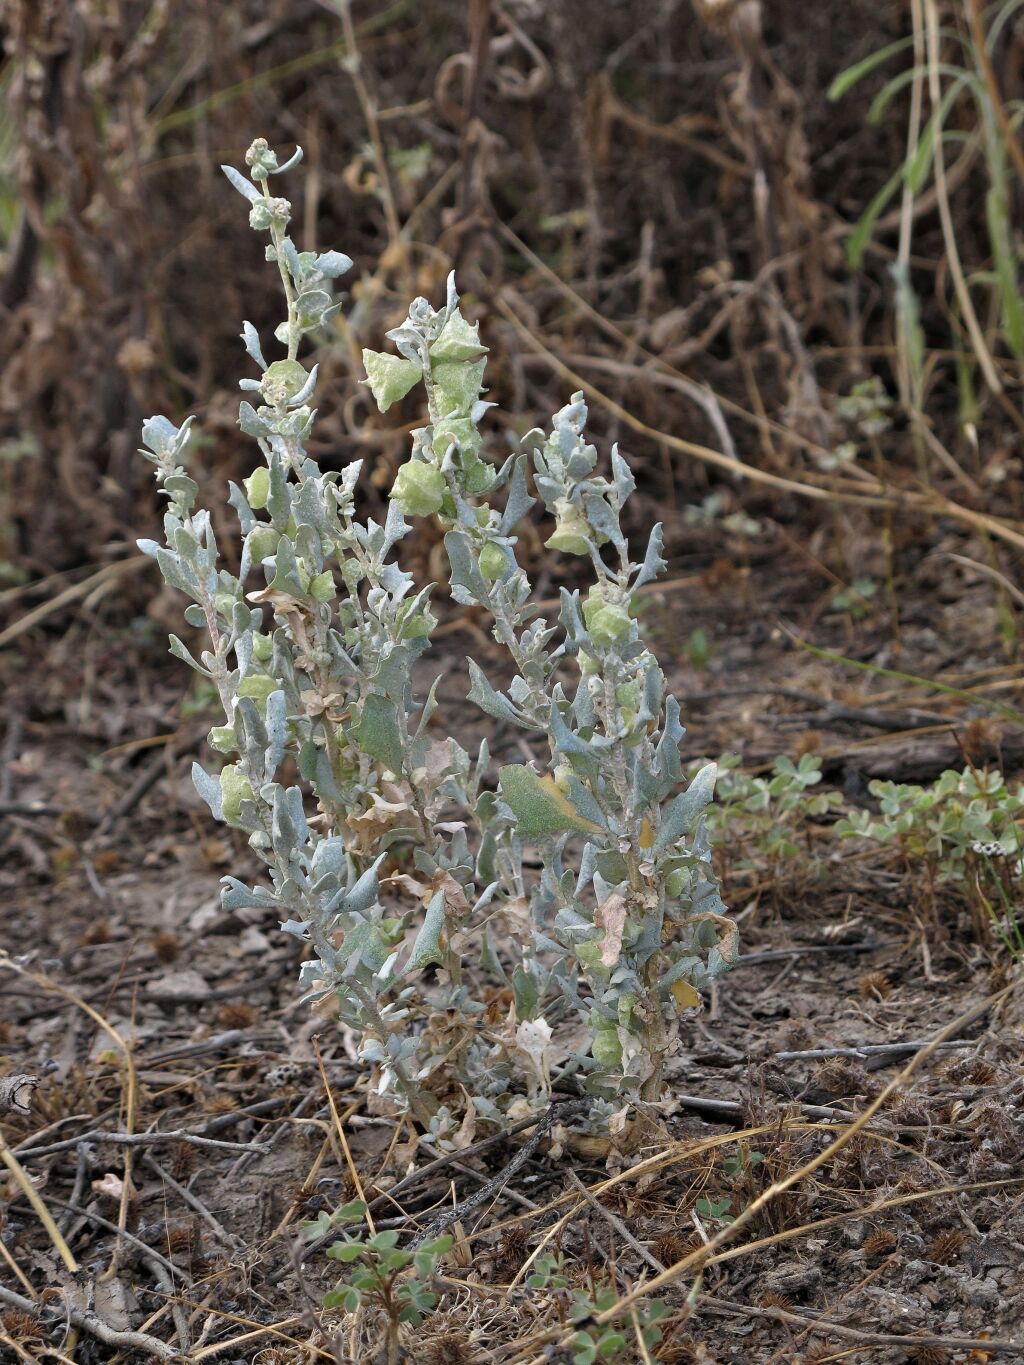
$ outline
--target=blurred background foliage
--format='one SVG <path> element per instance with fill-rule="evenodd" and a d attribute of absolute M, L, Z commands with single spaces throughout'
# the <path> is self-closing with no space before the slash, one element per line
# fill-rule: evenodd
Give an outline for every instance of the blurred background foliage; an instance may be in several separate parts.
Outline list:
<path fill-rule="evenodd" d="M 219 491 L 252 462 L 235 422 L 243 317 L 263 328 L 276 316 L 259 254 L 218 163 L 239 160 L 253 136 L 306 148 L 305 168 L 290 179 L 302 246 L 335 247 L 354 256 L 341 319 L 321 341 L 317 457 L 334 465 L 366 456 L 376 489 L 388 484 L 407 438 L 358 388 L 360 347 L 377 344 L 417 292 L 438 297 L 451 267 L 492 351 L 492 394 L 523 430 L 547 417 L 584 380 L 602 436 L 624 440 L 642 483 L 634 515 L 648 521 L 656 501 L 671 539 L 753 535 L 762 515 L 785 527 L 814 510 L 820 551 L 846 579 L 872 578 L 880 558 L 923 534 L 919 500 L 947 494 L 966 512 L 1021 516 L 1019 236 L 1023 162 L 1017 140 L 1024 40 L 1020 6 L 881 0 L 806 5 L 793 0 L 558 0 L 234 0 L 2 0 L 0 23 L 0 556 L 7 578 L 29 579 L 125 555 L 154 516 L 153 496 L 135 445 L 143 416 L 199 414 L 198 476 Z M 895 486 L 919 499 L 896 518 L 871 498 Z M 735 460 L 769 477 L 738 481 Z"/>

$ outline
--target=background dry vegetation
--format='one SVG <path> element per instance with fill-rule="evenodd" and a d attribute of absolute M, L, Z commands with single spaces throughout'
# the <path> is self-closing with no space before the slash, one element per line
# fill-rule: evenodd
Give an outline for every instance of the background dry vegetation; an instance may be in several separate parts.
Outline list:
<path fill-rule="evenodd" d="M 0 66 L 0 878 L 5 906 L 0 995 L 0 1072 L 38 1075 L 27 1111 L 4 1116 L 8 1176 L 0 1186 L 0 1360 L 378 1360 L 386 1334 L 370 1312 L 348 1321 L 319 1307 L 339 1271 L 318 1252 L 301 1260 L 294 1230 L 365 1185 L 383 1224 L 412 1230 L 494 1180 L 489 1199 L 457 1220 L 437 1314 L 399 1350 L 422 1365 L 573 1360 L 572 1294 L 584 1293 L 627 1338 L 617 1361 L 974 1361 L 1024 1355 L 1020 1141 L 1024 1048 L 1013 939 L 992 931 L 977 878 L 942 879 L 925 849 L 879 848 L 836 838 L 836 806 L 872 806 L 867 780 L 931 781 L 946 767 L 1001 770 L 1014 790 L 1024 766 L 1019 571 L 1024 538 L 1021 301 L 1017 286 L 1023 182 L 1024 9 L 964 0 L 776 0 L 399 0 L 341 8 L 330 0 L 3 0 Z M 666 1104 L 614 1140 L 580 1142 L 557 1123 L 511 1180 L 497 1179 L 523 1139 L 462 1131 L 446 1165 L 423 1169 L 438 1151 L 369 1107 L 349 1039 L 294 1004 L 295 948 L 269 924 L 216 909 L 217 877 L 247 867 L 244 843 L 212 834 L 186 777 L 209 723 L 208 700 L 165 655 L 181 609 L 133 547 L 159 517 L 150 476 L 135 452 L 143 416 L 199 414 L 195 474 L 212 508 L 253 459 L 235 424 L 243 317 L 263 328 L 279 316 L 261 255 L 218 168 L 259 135 L 307 154 L 291 185 L 302 242 L 351 254 L 341 319 L 321 344 L 316 457 L 335 467 L 362 457 L 366 511 L 379 509 L 418 414 L 380 417 L 360 384 L 360 348 L 378 345 L 418 292 L 438 299 L 450 268 L 490 348 L 493 454 L 584 388 L 600 444 L 620 440 L 638 476 L 633 527 L 664 519 L 671 569 L 642 616 L 683 704 L 689 757 L 734 752 L 753 775 L 779 755 L 820 757 L 835 804 L 787 815 L 786 837 L 748 821 L 722 841 L 727 900 L 741 916 L 746 956 L 694 1024 Z M 487 628 L 442 594 L 446 715 L 467 747 L 479 722 L 460 702 L 459 668 L 468 649 L 486 664 Z M 654 1347 L 637 1336 L 647 1280 L 670 1310 Z M 74 1286 L 71 1336 L 37 1299 L 63 1279 Z M 826 94 L 839 73 L 906 39 L 836 100 Z M 571 567 L 545 559 L 532 547 L 541 597 L 551 597 Z M 564 1262 L 544 1285 L 523 1286 L 539 1243 Z M 444 578 L 427 529 L 412 547 L 422 581 Z M 704 1240 L 734 1225 L 690 1299 Z M 998 879 L 1012 923 L 1020 880 L 1013 861 Z M 871 105 L 900 72 L 909 73 L 870 121 Z M 929 119 L 943 101 L 944 137 L 929 144 Z M 895 175 L 871 232 L 862 216 Z"/>

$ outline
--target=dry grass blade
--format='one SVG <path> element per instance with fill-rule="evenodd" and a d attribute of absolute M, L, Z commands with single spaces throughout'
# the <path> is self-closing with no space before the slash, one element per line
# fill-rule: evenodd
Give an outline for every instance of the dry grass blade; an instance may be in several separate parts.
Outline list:
<path fill-rule="evenodd" d="M 1002 394 L 1003 387 L 977 317 L 962 267 L 950 205 L 943 147 L 943 137 L 935 136 L 933 150 L 935 183 L 938 195 L 939 216 L 950 270 L 958 303 L 986 383 L 994 394 Z M 936 0 L 924 0 L 928 61 L 928 80 L 931 103 L 937 118 L 942 104 L 940 77 L 939 24 Z"/>
<path fill-rule="evenodd" d="M 178 1295 L 174 1301 L 198 1313 L 209 1314 L 220 1320 L 253 1329 L 236 1337 L 207 1345 L 193 1351 L 189 1358 L 189 1365 L 222 1355 L 241 1346 L 247 1346 L 265 1336 L 270 1336 L 305 1352 L 307 1356 L 337 1363 L 337 1355 L 321 1348 L 308 1341 L 302 1341 L 286 1333 L 283 1329 L 309 1321 L 309 1314 L 297 1314 L 268 1325 L 259 1324 L 255 1320 L 212 1307 L 207 1302 L 199 1303 Z"/>
<path fill-rule="evenodd" d="M 10 1172 L 15 1182 L 35 1212 L 65 1266 L 70 1272 L 75 1273 L 79 1268 L 76 1260 L 37 1190 L 10 1148 L 2 1132 L 0 1132 L 0 1159 Z M 19 1280 L 25 1283 L 24 1277 L 17 1271 Z"/>
<path fill-rule="evenodd" d="M 924 1062 L 935 1053 L 939 1045 L 1006 999 L 1015 988 L 1009 986 L 964 1012 L 931 1039 L 878 1094 L 853 1123 L 845 1127 L 838 1137 L 808 1162 L 775 1181 L 740 1212 L 733 1221 L 725 1225 L 702 1247 L 686 1256 L 651 1279 L 639 1283 L 594 1318 L 599 1325 L 614 1322 L 638 1302 L 672 1283 L 689 1269 L 698 1272 L 689 1296 L 692 1307 L 698 1303 L 703 1270 L 706 1265 L 720 1258 L 722 1249 L 766 1207 L 782 1194 L 812 1174 L 840 1152 L 870 1121 L 892 1094 L 906 1085 Z M 546 1245 L 571 1215 L 567 1214 L 550 1229 L 543 1240 Z M 563 1346 L 570 1340 L 570 1335 L 553 1331 L 547 1338 Z M 784 1232 L 761 1240 L 761 1246 L 789 1238 Z M 734 1255 L 743 1254 L 747 1247 L 734 1250 Z M 642 1161 L 630 1174 L 647 1164 Z M 540 1253 L 538 1248 L 531 1261 Z"/>
<path fill-rule="evenodd" d="M 125 1350 L 140 1352 L 149 1360 L 168 1361 L 181 1360 L 177 1349 L 146 1333 L 128 1330 L 122 1331 L 112 1328 L 94 1312 L 80 1309 L 65 1300 L 59 1310 L 60 1317 L 64 1317 L 75 1327 L 90 1334 L 106 1345 Z M 21 1312 L 35 1316 L 36 1303 L 0 1286 L 0 1302 Z"/>
<path fill-rule="evenodd" d="M 360 1176 L 353 1160 L 344 1126 L 344 1120 L 339 1114 L 325 1069 L 319 1045 L 319 1039 L 314 1037 L 311 1041 L 327 1097 L 331 1115 L 349 1173 L 358 1197 L 366 1207 L 365 1218 L 372 1236 L 376 1231 Z M 346 1114 L 346 1118 L 351 1116 L 361 1106 L 357 1104 L 350 1107 Z"/>
<path fill-rule="evenodd" d="M 865 483 L 856 488 L 834 481 L 828 486 L 774 474 L 710 448 L 650 427 L 564 362 L 531 331 L 516 314 L 505 294 L 496 300 L 496 308 L 512 325 L 525 345 L 546 359 L 551 366 L 630 428 L 656 442 L 751 481 L 817 501 L 872 508 L 911 509 L 927 515 L 948 515 L 965 524 L 984 531 L 1024 549 L 1024 533 L 999 518 L 965 507 L 940 494 L 906 491 L 894 492 L 880 484 Z"/>
<path fill-rule="evenodd" d="M 0 633 L 0 647 L 4 647 L 34 626 L 89 594 L 92 590 L 105 585 L 129 572 L 137 570 L 148 562 L 145 556 L 138 555 L 105 566 L 81 581 L 65 589 L 25 614 Z"/>
<path fill-rule="evenodd" d="M 510 305 L 507 296 L 503 295 L 496 300 L 496 308 L 513 326 L 523 342 L 533 351 L 542 356 L 577 388 L 583 391 L 635 431 L 680 452 L 758 483 L 820 501 L 837 501 L 868 507 L 885 507 L 891 500 L 882 495 L 876 496 L 858 492 L 838 491 L 774 474 L 742 462 L 723 453 L 665 432 L 651 428 L 570 367 L 541 342 L 521 320 Z"/>
<path fill-rule="evenodd" d="M 114 1042 L 124 1058 L 125 1075 L 124 1096 L 124 1127 L 127 1134 L 134 1133 L 138 1091 L 138 1083 L 134 1059 L 130 1048 L 121 1035 L 101 1014 L 75 993 L 41 973 L 31 971 L 12 960 L 6 952 L 0 950 L 0 965 L 31 981 L 45 991 L 54 993 L 69 1001 L 91 1018 Z M 132 1175 L 132 1147 L 122 1145 L 123 1175 L 118 1217 L 119 1237 L 127 1225 L 128 1211 L 133 1192 Z M 120 1239 L 115 1245 L 111 1264 L 103 1278 L 112 1278 L 117 1270 L 120 1252 Z"/>

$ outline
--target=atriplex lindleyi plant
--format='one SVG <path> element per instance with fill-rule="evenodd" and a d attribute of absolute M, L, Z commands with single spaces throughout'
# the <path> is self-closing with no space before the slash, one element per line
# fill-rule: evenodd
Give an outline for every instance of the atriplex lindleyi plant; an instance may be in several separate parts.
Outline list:
<path fill-rule="evenodd" d="M 352 266 L 343 254 L 299 252 L 286 233 L 291 205 L 269 191 L 278 158 L 261 138 L 245 154 L 251 179 L 228 166 L 224 173 L 250 204 L 250 225 L 271 235 L 266 257 L 280 269 L 288 316 L 274 334 L 288 355 L 268 365 L 252 324 L 241 335 L 260 377 L 242 379 L 241 429 L 257 441 L 265 463 L 229 495 L 244 534 L 238 576 L 220 565 L 209 512 L 194 509 L 198 486 L 182 468 L 190 427 L 151 417 L 142 435 L 166 498 L 165 545 L 142 541 L 170 584 L 192 598 L 185 620 L 209 634 L 198 660 L 173 636 L 171 650 L 216 686 L 225 716 L 208 741 L 227 760 L 217 776 L 195 764 L 195 784 L 216 818 L 244 831 L 269 873 L 270 886 L 225 879 L 223 905 L 274 910 L 286 931 L 310 946 L 299 979 L 310 1001 L 332 996 L 381 1082 L 441 1137 L 452 1119 L 444 1100 L 465 1092 L 482 1118 L 543 1104 L 556 1077 L 582 1072 L 600 1113 L 631 1099 L 657 1100 L 681 1015 L 699 1006 L 699 988 L 734 959 L 737 938 L 718 895 L 703 814 L 712 797 L 716 769 L 708 764 L 681 793 L 679 709 L 630 612 L 631 595 L 663 569 L 661 528 L 655 526 L 642 562 L 631 561 L 619 518 L 635 480 L 614 448 L 609 479 L 596 473 L 597 453 L 582 436 L 587 409 L 579 393 L 555 416 L 551 435 L 533 431 L 521 444 L 532 453 L 534 488 L 556 523 L 547 547 L 589 560 L 595 580 L 585 597 L 563 590 L 557 625 L 534 615 L 529 579 L 517 561 L 515 529 L 532 505 L 525 452 L 496 467 L 483 454 L 479 424 L 491 405 L 481 400 L 486 348 L 460 310 L 453 277 L 439 311 L 419 297 L 389 337 L 399 354 L 364 352 L 367 381 L 381 412 L 422 384 L 429 422 L 412 433 L 412 457 L 397 473 L 384 525 L 357 519 L 354 498 L 361 463 L 324 471 L 306 453 L 317 373 L 297 360 L 300 340 L 336 312 L 330 282 Z M 437 517 L 444 529 L 453 599 L 486 609 L 517 673 L 503 693 L 469 660 L 469 698 L 503 728 L 546 743 L 547 771 L 522 762 L 499 767 L 494 791 L 486 739 L 473 759 L 453 738 L 435 739 L 436 681 L 424 697 L 413 696 L 412 665 L 427 649 L 436 623 L 429 596 L 391 557 L 416 517 Z M 524 868 L 526 846 L 536 847 L 536 875 Z M 245 591 L 257 570 L 264 586 Z"/>

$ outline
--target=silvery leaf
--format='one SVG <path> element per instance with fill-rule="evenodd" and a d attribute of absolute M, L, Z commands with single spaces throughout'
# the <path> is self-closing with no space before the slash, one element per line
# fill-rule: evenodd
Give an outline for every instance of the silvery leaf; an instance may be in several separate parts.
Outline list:
<path fill-rule="evenodd" d="M 268 777 L 274 776 L 283 759 L 288 737 L 285 694 L 283 690 L 274 690 L 267 698 L 266 726 L 268 739 L 265 757 L 265 771 Z"/>
<path fill-rule="evenodd" d="M 302 147 L 297 145 L 292 155 L 282 164 L 270 170 L 269 174 L 280 174 L 289 170 L 296 166 L 302 161 L 304 153 Z"/>
<path fill-rule="evenodd" d="M 219 781 L 205 772 L 199 762 L 194 762 L 191 771 L 192 780 L 197 792 L 210 809 L 215 819 L 219 820 L 223 819 L 221 790 Z"/>
<path fill-rule="evenodd" d="M 286 236 L 283 242 L 283 250 L 286 264 L 296 287 L 300 286 L 304 273 L 299 254 L 291 238 Z"/>
<path fill-rule="evenodd" d="M 439 940 L 445 928 L 444 895 L 443 890 L 439 890 L 432 898 L 427 907 L 423 924 L 413 946 L 406 970 L 418 970 L 430 964 L 444 965 L 445 954 Z"/>
<path fill-rule="evenodd" d="M 241 488 L 232 479 L 229 483 L 229 503 L 238 515 L 242 537 L 247 536 L 257 523 L 255 517 Z M 239 576 L 244 579 L 245 574 Z"/>
<path fill-rule="evenodd" d="M 267 364 L 262 351 L 257 330 L 250 321 L 244 321 L 241 335 L 247 352 L 254 361 L 260 366 L 261 370 L 267 370 Z M 252 381 L 258 389 L 258 381 Z"/>
<path fill-rule="evenodd" d="M 220 168 L 234 188 L 252 204 L 264 197 L 261 191 L 236 169 L 230 165 L 222 164 Z"/>
<path fill-rule="evenodd" d="M 270 461 L 269 468 L 270 481 L 267 502 L 267 510 L 271 517 L 273 527 L 277 530 L 284 531 L 291 515 L 292 507 L 290 491 L 287 484 L 285 470 L 280 456 L 275 449 Z"/>
<path fill-rule="evenodd" d="M 292 408 L 301 406 L 306 403 L 314 391 L 318 370 L 318 365 L 314 365 L 301 389 L 289 400 L 287 406 Z"/>
<path fill-rule="evenodd" d="M 615 493 L 620 507 L 624 504 L 636 487 L 635 479 L 628 464 L 619 453 L 618 445 L 614 444 L 611 451 L 611 460 Z"/>
<path fill-rule="evenodd" d="M 449 531 L 444 539 L 451 570 L 450 582 L 453 596 L 458 603 L 468 605 L 474 602 L 487 602 L 489 595 L 488 588 L 479 570 L 469 542 L 464 534 L 458 531 Z"/>
<path fill-rule="evenodd" d="M 664 813 L 654 846 L 655 852 L 660 852 L 674 844 L 681 836 L 692 831 L 699 817 L 712 799 L 718 770 L 716 764 L 712 763 L 701 768 L 685 791 L 676 796 Z"/>
<path fill-rule="evenodd" d="M 329 251 L 316 256 L 315 267 L 324 277 L 335 278 L 348 272 L 353 266 L 352 259 L 343 253 L 336 251 Z"/>
<path fill-rule="evenodd" d="M 162 415 L 156 415 L 145 420 L 142 426 L 142 438 L 145 445 L 153 452 L 159 455 L 166 453 L 177 436 L 179 430 L 169 419 Z"/>
<path fill-rule="evenodd" d="M 360 877 L 344 898 L 342 905 L 346 913 L 364 913 L 377 899 L 379 892 L 379 868 L 386 855 L 381 854 L 371 866 Z"/>
<path fill-rule="evenodd" d="M 634 589 L 656 579 L 665 569 L 667 565 L 661 553 L 664 547 L 662 523 L 657 523 L 652 529 L 643 563 L 637 576 L 632 585 Z"/>
<path fill-rule="evenodd" d="M 197 662 L 185 645 L 177 636 L 172 634 L 169 638 L 170 642 L 169 651 L 173 656 L 186 663 L 198 672 L 207 677 L 211 676 L 210 671 Z"/>
<path fill-rule="evenodd" d="M 495 718 L 529 729 L 534 728 L 522 713 L 502 694 L 495 691 L 478 665 L 471 659 L 466 659 L 471 683 L 468 698 L 487 714 Z"/>
<path fill-rule="evenodd" d="M 239 406 L 238 424 L 243 433 L 255 438 L 267 438 L 270 434 L 270 428 L 258 415 L 252 405 L 246 401 L 242 401 Z"/>
<path fill-rule="evenodd" d="M 536 501 L 528 492 L 526 481 L 526 456 L 517 456 L 513 464 L 511 481 L 504 510 L 499 523 L 499 534 L 508 535 Z"/>
<path fill-rule="evenodd" d="M 234 877 L 227 876 L 223 879 L 224 885 L 221 894 L 221 902 L 225 909 L 232 910 L 247 908 L 276 908 L 279 904 L 279 899 L 264 887 L 248 887 Z"/>

